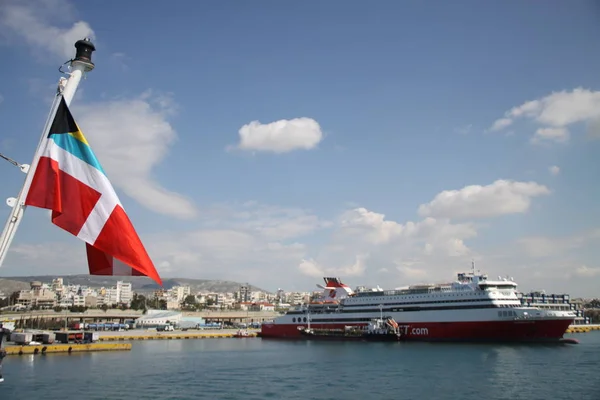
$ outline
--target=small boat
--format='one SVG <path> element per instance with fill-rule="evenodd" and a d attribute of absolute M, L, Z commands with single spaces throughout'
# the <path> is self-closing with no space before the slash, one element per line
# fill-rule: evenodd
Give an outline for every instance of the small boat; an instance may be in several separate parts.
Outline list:
<path fill-rule="evenodd" d="M 239 329 L 233 336 L 235 338 L 242 338 L 251 337 L 250 333 L 246 330 Z"/>
<path fill-rule="evenodd" d="M 402 340 L 403 336 L 399 329 L 398 324 L 391 318 L 386 319 L 381 318 L 373 319 L 366 327 L 354 326 L 346 326 L 342 329 L 322 329 L 306 327 L 297 327 L 301 334 L 305 339 L 322 340 L 343 340 L 366 341 L 379 341 L 383 342 L 392 341 L 396 342 Z"/>

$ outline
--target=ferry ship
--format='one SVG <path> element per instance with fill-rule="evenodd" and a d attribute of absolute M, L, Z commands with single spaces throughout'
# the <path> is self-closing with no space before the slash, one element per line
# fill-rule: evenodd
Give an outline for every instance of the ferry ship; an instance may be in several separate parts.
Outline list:
<path fill-rule="evenodd" d="M 569 326 L 577 315 L 571 310 L 549 310 L 523 305 L 517 295 L 517 284 L 510 278 L 488 279 L 487 275 L 475 272 L 474 266 L 472 272 L 458 273 L 456 281 L 440 284 L 415 285 L 393 290 L 384 290 L 380 288 L 353 290 L 336 277 L 324 277 L 325 286 L 316 285 L 323 290 L 321 297 L 305 305 L 291 309 L 284 315 L 262 324 L 260 336 L 264 338 L 302 338 L 300 331 L 310 325 L 314 329 L 339 329 L 348 326 L 364 327 L 375 318 L 391 318 L 397 322 L 405 340 L 434 341 L 492 341 L 496 342 L 551 341 L 560 341 Z"/>

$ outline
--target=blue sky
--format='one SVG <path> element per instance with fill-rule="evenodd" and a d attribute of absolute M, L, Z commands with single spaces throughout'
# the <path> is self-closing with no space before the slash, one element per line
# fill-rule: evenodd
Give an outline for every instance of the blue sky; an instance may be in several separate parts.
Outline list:
<path fill-rule="evenodd" d="M 0 152 L 29 163 L 59 76 L 56 67 L 74 55 L 73 42 L 88 34 L 94 38 L 96 69 L 83 81 L 71 107 L 75 117 L 105 167 L 161 275 L 245 281 L 270 289 L 309 290 L 325 274 L 338 275 L 353 285 L 370 284 L 392 287 L 417 282 L 446 280 L 475 261 L 489 275 L 513 275 L 524 289 L 543 289 L 592 296 L 600 286 L 598 186 L 594 184 L 600 170 L 600 99 L 599 6 L 594 2 L 475 2 L 326 2 L 182 2 L 176 8 L 169 2 L 149 1 L 142 8 L 135 4 L 70 3 L 65 0 L 9 1 L 0 14 L 0 71 L 6 80 L 0 90 Z M 0 276 L 34 273 L 85 273 L 84 245 L 49 223 L 47 212 L 29 208 Z M 0 197 L 16 196 L 24 176 L 7 163 L 0 164 Z"/>

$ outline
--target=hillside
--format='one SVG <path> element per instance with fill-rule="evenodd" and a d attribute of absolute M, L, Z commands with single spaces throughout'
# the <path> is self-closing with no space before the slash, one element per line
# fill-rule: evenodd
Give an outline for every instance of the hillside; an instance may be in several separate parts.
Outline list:
<path fill-rule="evenodd" d="M 7 296 L 16 291 L 28 289 L 30 286 L 28 283 L 16 280 L 2 279 L 0 277 L 0 292 L 2 292 Z"/>
<path fill-rule="evenodd" d="M 158 284 L 145 277 L 92 276 L 88 275 L 46 275 L 42 276 L 30 276 L 6 277 L 0 280 L 0 291 L 9 294 L 15 291 L 29 288 L 29 282 L 34 281 L 39 281 L 45 283 L 51 283 L 53 279 L 61 277 L 64 281 L 64 284 L 83 285 L 94 288 L 107 287 L 111 287 L 115 285 L 117 281 L 131 282 L 134 291 L 140 293 L 151 292 L 159 288 Z M 241 283 L 229 281 L 180 278 L 164 278 L 163 283 L 164 289 L 169 289 L 175 286 L 190 286 L 192 293 L 203 292 L 215 292 L 219 293 L 234 292 L 239 289 Z M 251 291 L 266 291 L 250 284 Z"/>

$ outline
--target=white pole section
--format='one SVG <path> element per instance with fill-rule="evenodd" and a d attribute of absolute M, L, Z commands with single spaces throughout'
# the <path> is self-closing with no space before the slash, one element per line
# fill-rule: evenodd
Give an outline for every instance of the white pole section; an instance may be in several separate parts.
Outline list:
<path fill-rule="evenodd" d="M 92 71 L 94 65 L 91 61 L 91 55 L 95 48 L 88 38 L 76 42 L 75 46 L 77 50 L 75 59 L 70 61 L 71 73 L 65 85 L 65 78 L 60 79 L 57 92 L 43 130 L 30 167 L 21 168 L 27 175 L 17 198 L 11 198 L 7 199 L 7 203 L 12 209 L 3 231 L 0 237 L 0 267 L 1 267 L 7 255 L 10 246 L 22 219 L 26 208 L 25 201 L 40 157 L 40 153 L 45 146 L 47 139 L 48 133 L 52 124 L 61 99 L 63 96 L 68 106 L 76 92 L 76 91 L 84 72 Z"/>

